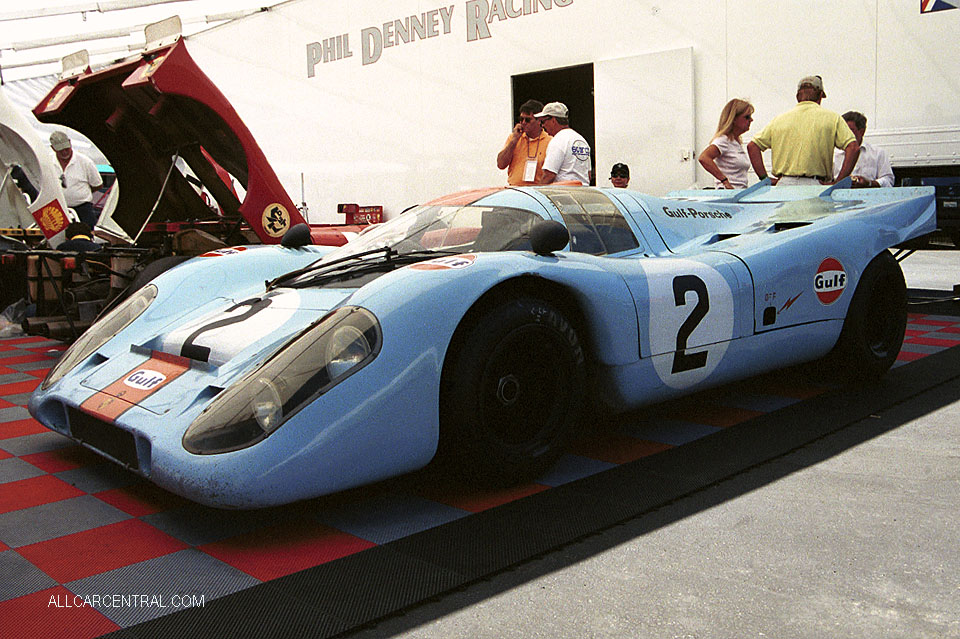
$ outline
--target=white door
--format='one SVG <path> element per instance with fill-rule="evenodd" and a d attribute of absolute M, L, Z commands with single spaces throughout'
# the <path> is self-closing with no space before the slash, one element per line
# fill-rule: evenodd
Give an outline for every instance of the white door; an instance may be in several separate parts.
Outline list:
<path fill-rule="evenodd" d="M 610 169 L 614 163 L 624 162 L 631 168 L 629 188 L 653 195 L 663 195 L 672 190 L 689 188 L 695 182 L 694 67 L 692 48 L 683 48 L 630 57 L 596 62 L 594 70 L 597 174 L 595 183 L 599 186 L 610 186 Z"/>

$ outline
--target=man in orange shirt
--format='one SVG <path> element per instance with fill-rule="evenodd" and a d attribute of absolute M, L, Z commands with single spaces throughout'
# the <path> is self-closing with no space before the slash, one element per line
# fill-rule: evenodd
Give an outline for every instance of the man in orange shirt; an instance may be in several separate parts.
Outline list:
<path fill-rule="evenodd" d="M 551 136 L 544 132 L 538 120 L 533 116 L 544 108 L 541 102 L 534 100 L 527 100 L 520 108 L 519 121 L 514 127 L 497 157 L 497 165 L 499 169 L 508 169 L 508 185 L 532 185 L 538 183 L 542 175 L 542 167 Z"/>

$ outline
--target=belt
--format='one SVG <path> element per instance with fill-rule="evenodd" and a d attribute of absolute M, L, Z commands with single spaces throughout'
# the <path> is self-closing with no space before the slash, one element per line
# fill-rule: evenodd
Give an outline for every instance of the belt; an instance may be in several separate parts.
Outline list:
<path fill-rule="evenodd" d="M 781 175 L 780 177 L 803 178 L 822 180 L 827 178 L 824 176 L 820 176 L 798 175 Z"/>

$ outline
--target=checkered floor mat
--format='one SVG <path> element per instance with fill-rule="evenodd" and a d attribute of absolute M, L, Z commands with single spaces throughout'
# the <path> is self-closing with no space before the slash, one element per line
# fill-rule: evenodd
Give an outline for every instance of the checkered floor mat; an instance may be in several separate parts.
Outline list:
<path fill-rule="evenodd" d="M 490 493 L 452 484 L 425 473 L 286 507 L 248 512 L 220 511 L 199 506 L 164 491 L 45 428 L 31 418 L 25 408 L 30 395 L 65 347 L 59 343 L 36 338 L 0 339 L 0 625 L 4 637 L 94 637 L 189 607 L 198 607 L 229 594 L 426 530 L 692 441 L 813 397 L 827 390 L 787 374 L 763 376 L 652 407 L 641 420 L 627 420 L 616 430 L 604 430 L 576 444 L 558 465 L 534 483 Z M 960 343 L 960 317 L 912 314 L 897 367 Z"/>

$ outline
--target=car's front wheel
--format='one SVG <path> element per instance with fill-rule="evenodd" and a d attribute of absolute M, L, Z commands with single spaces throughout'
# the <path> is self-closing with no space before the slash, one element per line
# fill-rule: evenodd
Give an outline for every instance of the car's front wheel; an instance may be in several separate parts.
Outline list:
<path fill-rule="evenodd" d="M 585 377 L 585 357 L 577 332 L 566 316 L 550 303 L 530 297 L 523 297 L 494 305 L 474 318 L 455 342 L 445 364 L 441 386 L 439 460 L 458 475 L 489 485 L 503 485 L 533 479 L 554 464 L 577 428 L 584 399 Z"/>

